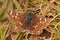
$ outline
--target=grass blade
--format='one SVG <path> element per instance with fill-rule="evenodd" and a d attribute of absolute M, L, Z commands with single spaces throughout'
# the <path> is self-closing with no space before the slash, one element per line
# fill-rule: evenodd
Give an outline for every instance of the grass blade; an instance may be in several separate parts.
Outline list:
<path fill-rule="evenodd" d="M 5 31 L 2 39 L 4 40 L 11 34 L 9 33 L 11 28 L 11 24 L 9 22 L 6 27 L 6 30 Z"/>
<path fill-rule="evenodd" d="M 23 11 L 20 5 L 18 4 L 17 0 L 13 0 L 13 2 L 15 5 L 18 11 Z"/>
<path fill-rule="evenodd" d="M 0 38 L 2 38 L 2 28 L 3 26 L 0 22 Z"/>
<path fill-rule="evenodd" d="M 22 32 L 18 32 L 15 38 L 17 39 L 14 40 L 21 40 Z"/>
<path fill-rule="evenodd" d="M 3 2 L 5 0 L 0 0 L 0 2 Z"/>
<path fill-rule="evenodd" d="M 5 18 L 5 12 L 9 3 L 9 0 L 6 0 L 6 1 L 5 5 L 1 8 L 0 9 L 0 20 L 4 18 Z"/>
<path fill-rule="evenodd" d="M 33 35 L 31 35 L 29 39 L 29 40 L 33 40 Z"/>

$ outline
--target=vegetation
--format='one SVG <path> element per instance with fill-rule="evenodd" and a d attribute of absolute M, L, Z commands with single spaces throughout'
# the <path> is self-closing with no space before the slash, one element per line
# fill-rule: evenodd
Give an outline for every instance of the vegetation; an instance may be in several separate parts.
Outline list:
<path fill-rule="evenodd" d="M 45 32 L 42 30 L 43 31 L 42 34 L 39 35 L 33 35 L 33 34 L 30 34 L 26 32 L 21 32 L 20 30 L 19 32 L 16 32 L 17 33 L 13 32 L 13 33 L 11 32 L 12 26 L 14 25 L 11 23 L 11 21 L 9 21 L 7 15 L 6 15 L 7 11 L 13 11 L 13 10 L 16 10 L 17 12 L 25 12 L 25 13 L 30 9 L 34 10 L 34 13 L 38 14 L 39 16 L 41 14 L 43 15 L 43 17 L 46 17 L 50 19 L 50 22 L 48 24 L 48 26 L 44 30 L 45 30 L 51 33 L 51 36 L 49 38 L 47 38 L 47 40 L 60 40 L 60 0 L 0 0 L 0 40 L 42 40 L 43 39 L 45 40 L 45 38 L 44 38 L 45 35 L 43 33 Z M 40 35 L 42 35 L 43 34 L 44 36 L 42 37 Z M 46 33 L 45 33 L 46 34 Z"/>

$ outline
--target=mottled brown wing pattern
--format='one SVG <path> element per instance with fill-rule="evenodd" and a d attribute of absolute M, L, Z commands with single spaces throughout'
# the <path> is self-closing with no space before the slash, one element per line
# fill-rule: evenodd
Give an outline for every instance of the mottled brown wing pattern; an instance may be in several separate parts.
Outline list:
<path fill-rule="evenodd" d="M 26 27 L 24 24 L 24 20 L 26 19 L 25 15 L 26 17 L 26 13 L 21 12 L 19 13 L 15 11 L 11 11 L 7 13 L 8 19 L 13 22 L 13 28 L 12 26 L 13 30 L 19 31 L 17 30 L 19 30 L 23 32 L 26 31 L 32 34 L 38 35 L 39 34 L 42 32 L 42 29 L 46 28 L 46 27 L 50 20 L 48 19 L 50 18 L 43 18 L 43 16 L 42 15 L 34 14 L 32 25 L 30 27 Z"/>

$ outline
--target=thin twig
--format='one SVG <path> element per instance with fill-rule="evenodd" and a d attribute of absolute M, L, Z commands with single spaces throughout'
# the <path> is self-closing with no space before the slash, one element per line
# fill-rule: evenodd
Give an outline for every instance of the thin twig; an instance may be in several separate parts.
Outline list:
<path fill-rule="evenodd" d="M 58 13 L 55 17 L 51 19 L 49 23 L 48 22 L 47 27 L 59 14 L 60 16 L 60 13 Z"/>
<path fill-rule="evenodd" d="M 59 21 L 55 26 L 54 29 L 55 29 L 59 32 L 57 28 L 57 27 L 60 23 Z"/>

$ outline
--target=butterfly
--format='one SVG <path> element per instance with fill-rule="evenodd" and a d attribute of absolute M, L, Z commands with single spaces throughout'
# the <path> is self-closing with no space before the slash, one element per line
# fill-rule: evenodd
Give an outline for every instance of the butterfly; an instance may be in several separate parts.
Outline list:
<path fill-rule="evenodd" d="M 46 18 L 41 15 L 36 14 L 31 10 L 26 13 L 24 12 L 11 11 L 10 11 L 6 13 L 9 21 L 11 21 L 13 24 L 12 29 L 16 31 L 20 30 L 20 31 L 24 32 L 27 31 L 28 33 L 38 35 L 42 33 L 42 30 L 46 28 L 48 23 L 49 23 L 50 19 L 48 18 Z"/>

